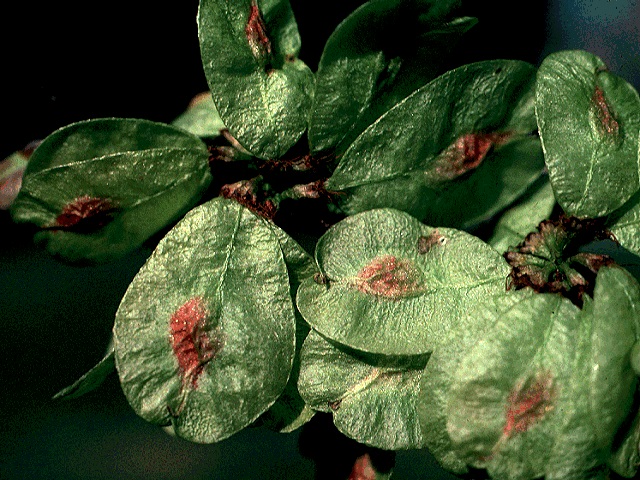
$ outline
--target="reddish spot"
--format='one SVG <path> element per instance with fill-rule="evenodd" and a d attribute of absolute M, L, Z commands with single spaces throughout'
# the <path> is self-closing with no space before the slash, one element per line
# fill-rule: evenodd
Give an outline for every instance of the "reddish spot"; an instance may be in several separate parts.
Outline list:
<path fill-rule="evenodd" d="M 2 180 L 0 182 L 0 209 L 3 210 L 9 209 L 18 194 L 22 184 L 22 180 L 24 172 L 24 168 L 14 172 Z"/>
<path fill-rule="evenodd" d="M 27 160 L 30 158 L 33 153 L 42 142 L 42 140 L 34 140 L 24 147 L 20 152 Z"/>
<path fill-rule="evenodd" d="M 375 480 L 377 475 L 375 470 L 373 467 L 369 454 L 364 454 L 356 459 L 351 472 L 347 480 Z"/>
<path fill-rule="evenodd" d="M 436 228 L 427 236 L 423 236 L 419 237 L 418 242 L 418 250 L 419 254 L 425 254 L 429 252 L 434 246 L 442 246 L 446 244 L 446 239 Z"/>
<path fill-rule="evenodd" d="M 266 219 L 272 220 L 276 215 L 278 208 L 276 204 L 270 199 L 266 199 L 263 191 L 257 191 L 256 184 L 258 181 L 256 178 L 251 180 L 242 180 L 232 184 L 226 184 L 221 187 L 220 191 L 220 195 L 224 198 L 232 199 L 249 209 L 256 214 Z"/>
<path fill-rule="evenodd" d="M 592 103 L 597 123 L 597 128 L 601 136 L 615 141 L 619 135 L 620 126 L 613 113 L 605 97 L 603 90 L 598 86 L 596 86 L 592 99 Z"/>
<path fill-rule="evenodd" d="M 249 17 L 245 29 L 245 34 L 252 52 L 255 58 L 266 64 L 270 62 L 272 51 L 271 43 L 268 37 L 265 23 L 256 0 L 252 0 L 250 10 Z"/>
<path fill-rule="evenodd" d="M 501 133 L 471 133 L 460 136 L 436 159 L 435 172 L 440 179 L 445 180 L 451 180 L 475 169 L 480 166 L 493 147 L 505 144 L 513 135 L 512 133 Z"/>
<path fill-rule="evenodd" d="M 408 260 L 404 259 L 400 259 L 392 255 L 386 255 L 374 259 L 359 272 L 355 281 L 355 287 L 359 290 L 364 293 L 387 298 L 394 300 L 410 296 L 423 290 L 423 286 L 420 281 L 421 277 L 420 271 Z"/>
<path fill-rule="evenodd" d="M 510 394 L 507 401 L 506 416 L 506 422 L 503 431 L 503 437 L 508 438 L 516 433 L 522 433 L 526 431 L 535 423 L 539 421 L 549 412 L 554 408 L 553 404 L 556 394 L 553 378 L 549 372 L 540 372 L 535 377 L 531 377 L 524 381 L 519 382 Z"/>
<path fill-rule="evenodd" d="M 54 225 L 47 228 L 56 229 L 66 229 L 76 231 L 82 233 L 89 233 L 103 227 L 113 219 L 113 213 L 118 209 L 111 201 L 107 199 L 92 197 L 87 195 L 78 198 L 64 207 L 61 214 L 56 219 Z"/>
<path fill-rule="evenodd" d="M 174 353 L 177 359 L 184 384 L 189 384 L 193 388 L 197 387 L 198 378 L 202 373 L 207 362 L 211 361 L 220 351 L 224 345 L 219 332 L 216 328 L 214 339 L 210 338 L 205 329 L 210 315 L 201 297 L 195 297 L 189 300 L 175 311 L 170 320 L 171 342 Z"/>

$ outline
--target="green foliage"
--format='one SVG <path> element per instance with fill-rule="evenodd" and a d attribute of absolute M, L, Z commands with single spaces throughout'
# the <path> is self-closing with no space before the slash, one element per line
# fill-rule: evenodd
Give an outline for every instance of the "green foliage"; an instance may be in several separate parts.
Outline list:
<path fill-rule="evenodd" d="M 629 355 L 636 338 L 637 306 L 640 292 L 637 282 L 621 269 L 608 267 L 600 272 L 593 297 L 581 310 L 559 296 L 546 294 L 530 295 L 494 316 L 480 336 L 466 342 L 467 348 L 458 350 L 457 356 L 444 356 L 457 365 L 435 365 L 440 359 L 433 359 L 436 374 L 447 375 L 447 391 L 440 405 L 427 401 L 445 417 L 449 451 L 442 448 L 442 438 L 434 438 L 436 452 L 477 468 L 487 468 L 493 478 L 528 478 L 565 476 L 569 472 L 577 478 L 585 478 L 607 460 L 617 430 L 630 410 L 637 382 L 636 375 L 629 369 Z M 425 395 L 442 384 L 431 384 L 428 367 L 425 376 Z M 435 412 L 425 409 L 425 416 Z"/>
<path fill-rule="evenodd" d="M 234 1 L 202 0 L 199 7 L 198 26 L 203 64 L 208 83 L 213 94 L 215 105 L 224 123 L 245 148 L 262 159 L 279 158 L 300 138 L 306 129 L 308 112 L 312 99 L 314 76 L 310 69 L 297 57 L 300 47 L 300 39 L 295 21 L 288 0 L 262 0 L 259 9 L 255 0 Z"/>
<path fill-rule="evenodd" d="M 556 202 L 551 185 L 547 178 L 542 178 L 521 200 L 517 205 L 504 212 L 496 224 L 493 233 L 488 242 L 492 246 L 499 252 L 505 252 L 510 247 L 515 246 L 525 238 L 528 233 L 534 231 L 538 224 L 551 216 Z"/>
<path fill-rule="evenodd" d="M 421 418 L 428 446 L 444 465 L 460 474 L 466 471 L 466 464 L 487 469 L 494 478 L 530 478 L 565 475 L 568 470 L 577 478 L 588 478 L 589 471 L 605 461 L 615 434 L 630 407 L 637 381 L 628 367 L 628 356 L 635 337 L 637 314 L 635 310 L 639 292 L 637 283 L 621 269 L 604 269 L 600 274 L 593 301 L 581 311 L 560 297 L 546 294 L 511 295 L 496 299 L 495 307 L 474 312 L 453 336 L 449 345 L 433 355 L 423 375 L 423 390 L 426 400 L 422 405 Z"/>
<path fill-rule="evenodd" d="M 186 111 L 172 122 L 173 126 L 183 129 L 201 138 L 217 138 L 225 127 L 216 109 L 210 94 L 204 94 L 203 96 L 197 97 L 193 100 Z"/>
<path fill-rule="evenodd" d="M 426 356 L 401 357 L 368 355 L 330 342 L 313 330 L 305 341 L 301 355 L 303 366 L 299 381 L 300 393 L 307 403 L 315 410 L 333 413 L 336 427 L 350 437 L 378 448 L 393 450 L 423 447 L 422 436 L 416 413 L 419 390 L 419 383 L 426 361 Z M 372 417 L 380 420 L 371 422 Z"/>
<path fill-rule="evenodd" d="M 444 2 L 385 0 L 366 3 L 341 23 L 327 42 L 317 71 L 317 84 L 309 127 L 309 141 L 314 152 L 336 148 L 343 150 L 367 127 L 388 110 L 415 90 L 442 73 L 443 65 L 449 61 L 449 54 L 461 36 L 476 23 L 476 19 L 468 17 L 451 17 L 451 11 L 461 3 L 457 0 L 448 0 Z"/>
<path fill-rule="evenodd" d="M 496 322 L 511 311 L 520 303 L 531 296 L 531 291 L 522 291 L 510 295 L 500 294 L 492 296 L 485 305 L 474 308 L 450 331 L 447 343 L 433 353 L 424 371 L 421 386 L 422 398 L 418 405 L 420 422 L 427 447 L 444 467 L 455 473 L 465 473 L 468 469 L 466 463 L 454 449 L 447 427 L 449 394 L 464 354 L 478 342 L 478 338 Z"/>
<path fill-rule="evenodd" d="M 250 424 L 273 404 L 283 391 L 290 374 L 295 348 L 295 321 L 286 265 L 278 239 L 269 225 L 233 201 L 214 199 L 190 212 L 162 241 L 129 287 L 117 312 L 114 327 L 114 338 L 116 365 L 125 395 L 139 415 L 154 423 L 171 424 L 178 435 L 197 442 L 215 442 L 227 437 Z"/>
<path fill-rule="evenodd" d="M 636 474 L 640 460 L 640 450 L 637 445 L 640 445 L 640 410 L 634 416 L 633 420 L 623 432 L 624 436 L 618 445 L 615 446 L 609 459 L 608 464 L 615 473 L 627 478 L 632 478 Z"/>
<path fill-rule="evenodd" d="M 297 305 L 304 318 L 316 331 L 341 344 L 366 352 L 390 355 L 412 355 L 429 353 L 445 340 L 447 331 L 471 305 L 483 302 L 484 298 L 504 289 L 504 280 L 508 273 L 508 265 L 498 253 L 480 240 L 464 232 L 448 228 L 434 229 L 426 226 L 407 214 L 388 209 L 368 211 L 349 217 L 335 225 L 319 240 L 316 249 L 316 259 L 321 271 L 322 281 L 312 277 L 303 282 L 298 292 Z"/>
<path fill-rule="evenodd" d="M 350 214 L 374 208 L 391 207 L 406 211 L 430 224 L 463 227 L 469 227 L 490 217 L 513 202 L 540 176 L 543 168 L 543 158 L 538 139 L 530 135 L 536 128 L 533 100 L 534 68 L 525 62 L 507 61 L 487 61 L 461 67 L 446 73 L 416 91 L 381 117 L 358 137 L 347 150 L 327 183 L 327 188 L 347 192 L 341 206 Z"/>
<path fill-rule="evenodd" d="M 545 159 L 558 201 L 565 211 L 571 215 L 596 217 L 610 213 L 627 201 L 640 187 L 640 163 L 638 159 L 638 133 L 640 129 L 640 97 L 631 85 L 606 69 L 605 64 L 597 57 L 587 52 L 579 51 L 565 51 L 550 55 L 543 62 L 538 73 L 536 93 L 536 110 L 542 143 L 545 150 Z"/>
<path fill-rule="evenodd" d="M 206 145 L 197 138 L 173 127 L 143 120 L 123 119 L 100 119 L 73 124 L 54 132 L 39 146 L 29 160 L 21 190 L 12 208 L 14 220 L 34 223 L 43 229 L 36 238 L 45 243 L 49 251 L 68 260 L 104 261 L 116 258 L 138 247 L 150 237 L 193 207 L 211 182 Z"/>
<path fill-rule="evenodd" d="M 198 27 L 204 69 L 210 89 L 170 126 L 136 119 L 99 119 L 72 124 L 48 136 L 28 161 L 22 187 L 11 209 L 15 221 L 35 223 L 48 250 L 69 262 L 110 261 L 148 242 L 156 249 L 131 283 L 116 313 L 113 344 L 104 359 L 56 397 L 74 398 L 97 387 L 115 369 L 131 407 L 146 420 L 172 428 L 176 435 L 197 442 L 217 442 L 251 425 L 290 433 L 318 413 L 329 414 L 341 433 L 367 446 L 387 450 L 428 448 L 445 468 L 461 475 L 482 467 L 495 479 L 604 478 L 611 472 L 633 478 L 640 462 L 640 284 L 592 242 L 615 242 L 640 255 L 640 98 L 632 86 L 606 70 L 602 61 L 588 52 L 557 52 L 544 60 L 539 68 L 517 60 L 493 60 L 457 65 L 451 49 L 476 22 L 457 0 L 370 0 L 346 19 L 329 38 L 315 74 L 299 59 L 300 35 L 287 0 L 200 0 Z M 390 478 L 389 468 L 378 469 L 366 453 L 355 463 L 351 478 Z M 13 170 L 0 174 L 0 181 L 14 180 Z"/>
<path fill-rule="evenodd" d="M 634 195 L 631 199 L 620 208 L 610 215 L 607 222 L 610 226 L 611 231 L 616 237 L 620 244 L 635 254 L 640 255 L 640 236 L 638 233 L 640 229 L 640 192 Z M 640 149 L 638 154 L 640 158 Z"/>

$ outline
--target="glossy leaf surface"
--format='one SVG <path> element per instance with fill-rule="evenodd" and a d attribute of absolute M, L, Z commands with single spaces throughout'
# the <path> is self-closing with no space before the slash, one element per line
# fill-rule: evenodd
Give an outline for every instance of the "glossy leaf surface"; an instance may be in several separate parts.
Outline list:
<path fill-rule="evenodd" d="M 637 305 L 640 298 L 640 287 L 635 279 L 620 267 L 602 268 L 596 280 L 593 302 L 585 303 L 582 313 L 582 326 L 574 381 L 571 387 L 579 409 L 564 418 L 564 424 L 552 456 L 550 472 L 557 476 L 561 474 L 579 476 L 593 475 L 595 465 L 601 466 L 606 463 L 613 447 L 619 443 L 618 432 L 624 420 L 629 416 L 637 383 L 637 378 L 630 367 L 630 353 L 636 337 L 638 317 Z M 572 456 L 564 452 L 575 452 Z"/>
<path fill-rule="evenodd" d="M 125 119 L 98 119 L 73 124 L 56 131 L 45 140 L 32 155 L 26 171 L 21 191 L 12 209 L 12 215 L 16 221 L 34 223 L 43 229 L 35 239 L 45 243 L 48 250 L 68 260 L 106 261 L 120 256 L 138 247 L 151 236 L 177 219 L 197 202 L 211 181 L 208 165 L 208 152 L 205 144 L 196 137 L 173 127 L 145 120 Z"/>
<path fill-rule="evenodd" d="M 449 394 L 461 361 L 472 347 L 490 331 L 493 326 L 518 303 L 531 296 L 532 291 L 525 290 L 510 294 L 503 293 L 492 297 L 485 305 L 480 305 L 473 310 L 450 330 L 447 341 L 437 348 L 431 356 L 423 374 L 420 389 L 420 399 L 418 403 L 418 414 L 425 443 L 429 450 L 444 468 L 458 474 L 462 474 L 468 471 L 467 464 L 454 449 L 447 428 Z"/>
<path fill-rule="evenodd" d="M 552 188 L 549 180 L 545 178 L 533 186 L 530 192 L 516 205 L 505 212 L 500 218 L 495 227 L 493 234 L 488 243 L 500 252 L 506 252 L 510 247 L 514 247 L 524 240 L 528 233 L 535 231 L 539 223 L 549 218 L 556 203 Z"/>
<path fill-rule="evenodd" d="M 562 411 L 568 416 L 574 415 L 578 408 L 571 389 L 572 364 L 577 360 L 574 345 L 578 336 L 579 310 L 559 296 L 539 294 L 518 304 L 500 319 L 482 341 L 475 344 L 461 362 L 450 391 L 447 412 L 447 428 L 456 452 L 469 465 L 489 468 L 490 475 L 496 475 L 500 478 L 510 478 L 509 471 L 522 470 L 518 478 L 535 478 L 543 475 L 553 453 L 554 435 L 547 432 L 555 425 L 550 421 Z M 512 411 L 522 410 L 524 420 L 520 427 L 512 421 L 517 418 Z M 519 398 L 532 398 L 530 407 L 522 406 Z M 559 403 L 558 394 L 562 394 L 564 403 Z M 472 365 L 481 358 L 483 362 Z"/>
<path fill-rule="evenodd" d="M 135 411 L 149 421 L 162 424 L 172 423 L 177 435 L 193 441 L 207 443 L 219 441 L 249 425 L 270 407 L 283 392 L 290 374 L 295 346 L 295 321 L 287 270 L 278 238 L 263 220 L 231 200 L 215 199 L 189 212 L 162 241 L 131 284 L 117 312 L 114 333 L 116 364 L 124 392 Z"/>
<path fill-rule="evenodd" d="M 205 74 L 211 90 L 216 108 L 226 126 L 242 146 L 258 157 L 268 159 L 281 157 L 301 136 L 306 129 L 314 84 L 314 76 L 308 67 L 297 57 L 300 47 L 300 39 L 294 17 L 288 0 L 248 0 L 234 1 L 200 0 L 198 27 L 201 52 Z"/>
<path fill-rule="evenodd" d="M 593 300 L 586 296 L 582 311 L 557 295 L 537 294 L 519 303 L 503 315 L 465 352 L 451 383 L 447 405 L 447 429 L 455 454 L 466 463 L 475 467 L 486 467 L 493 478 L 537 478 L 543 475 L 554 478 L 569 475 L 584 479 L 605 463 L 618 429 L 629 413 L 637 381 L 629 365 L 629 354 L 636 335 L 634 298 L 638 298 L 638 284 L 622 268 L 602 268 L 598 276 Z"/>
<path fill-rule="evenodd" d="M 381 209 L 361 213 L 348 218 L 333 226 L 319 241 L 316 248 L 316 260 L 323 275 L 304 281 L 299 289 L 297 299 L 298 308 L 307 322 L 321 334 L 341 344 L 366 352 L 394 355 L 425 354 L 446 339 L 447 332 L 473 304 L 481 303 L 490 295 L 504 290 L 504 283 L 509 268 L 499 253 L 475 237 L 463 232 L 448 228 L 436 229 L 425 226 L 407 214 L 392 209 Z"/>
<path fill-rule="evenodd" d="M 172 125 L 187 131 L 202 138 L 213 138 L 219 136 L 221 130 L 225 128 L 221 118 L 215 107 L 211 94 L 207 92 L 196 96 L 191 102 L 186 111 L 176 118 L 172 123 Z"/>
<path fill-rule="evenodd" d="M 455 18 L 450 14 L 461 3 L 457 0 L 448 0 L 443 2 L 391 0 L 373 0 L 364 4 L 340 24 L 327 42 L 318 69 L 316 89 L 309 127 L 309 137 L 313 152 L 331 149 L 344 150 L 358 134 L 390 108 L 418 88 L 445 71 L 442 66 L 450 61 L 449 54 L 461 36 L 477 22 L 474 18 Z"/>
<path fill-rule="evenodd" d="M 296 351 L 289 379 L 282 393 L 275 403 L 258 419 L 257 424 L 271 429 L 280 433 L 289 433 L 294 431 L 301 427 L 313 418 L 316 412 L 312 407 L 307 404 L 299 392 L 298 383 L 301 368 L 300 357 L 300 353 L 303 343 L 309 332 L 309 328 L 296 311 Z"/>
<path fill-rule="evenodd" d="M 269 226 L 277 237 L 288 269 L 291 285 L 291 295 L 295 298 L 297 290 L 302 281 L 314 275 L 319 270 L 312 255 L 307 252 L 301 245 L 282 229 L 269 221 L 265 220 L 265 224 Z"/>
<path fill-rule="evenodd" d="M 446 73 L 419 89 L 386 113 L 359 136 L 345 153 L 326 185 L 328 189 L 345 192 L 342 207 L 350 214 L 372 208 L 389 207 L 403 210 L 430 224 L 465 227 L 485 219 L 511 203 L 541 174 L 543 167 L 542 151 L 538 140 L 530 134 L 536 129 L 533 105 L 534 89 L 534 68 L 527 63 L 515 61 L 488 61 L 464 66 Z"/>
<path fill-rule="evenodd" d="M 313 330 L 305 341 L 302 352 L 302 369 L 299 382 L 301 394 L 313 409 L 333 413 L 334 424 L 343 433 L 361 443 L 387 450 L 422 448 L 422 437 L 417 419 L 416 408 L 420 379 L 427 357 L 404 359 L 400 361 L 367 359 L 347 350 L 336 347 Z"/>
<path fill-rule="evenodd" d="M 639 256 L 640 254 L 640 192 L 634 195 L 628 202 L 609 216 L 606 223 L 618 242 L 625 248 Z"/>
<path fill-rule="evenodd" d="M 590 348 L 588 364 L 593 367 L 590 372 L 590 384 L 589 399 L 595 407 L 591 421 L 594 425 L 599 444 L 609 446 L 630 409 L 633 395 L 637 382 L 636 375 L 631 368 L 631 352 L 640 331 L 640 286 L 637 281 L 631 274 L 621 267 L 609 267 L 601 270 L 598 274 L 592 302 L 582 310 L 584 321 L 591 323 L 589 343 Z"/>
<path fill-rule="evenodd" d="M 550 55 L 543 61 L 539 70 L 536 91 L 536 113 L 550 179 L 560 205 L 569 215 L 596 217 L 609 214 L 628 200 L 640 188 L 640 160 L 638 156 L 638 133 L 640 129 L 640 96 L 630 84 L 607 70 L 602 60 L 592 54 L 582 51 L 562 51 Z"/>
<path fill-rule="evenodd" d="M 637 476 L 638 468 L 640 465 L 640 409 L 635 415 L 630 425 L 625 429 L 623 437 L 612 453 L 611 457 L 608 462 L 608 464 L 614 472 L 626 478 L 634 478 Z"/>
<path fill-rule="evenodd" d="M 307 422 L 315 415 L 315 411 L 305 402 L 298 391 L 298 379 L 300 371 L 300 352 L 303 343 L 309 332 L 309 328 L 296 309 L 296 353 L 289 380 L 282 394 L 270 409 L 260 417 L 259 424 L 282 433 L 292 432 Z M 308 253 L 292 238 L 284 231 L 267 220 L 263 221 L 272 229 L 279 241 L 289 275 L 291 297 L 294 302 L 297 290 L 303 279 L 313 276 L 317 271 L 317 267 L 312 256 Z"/>

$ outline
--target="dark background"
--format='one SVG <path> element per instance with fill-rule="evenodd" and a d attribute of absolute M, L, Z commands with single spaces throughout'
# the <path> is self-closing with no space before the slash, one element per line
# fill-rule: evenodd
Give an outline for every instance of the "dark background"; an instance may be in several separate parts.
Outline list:
<path fill-rule="evenodd" d="M 0 479 L 312 479 L 313 463 L 297 453 L 298 435 L 278 435 L 259 430 L 245 432 L 214 446 L 195 445 L 173 439 L 134 416 L 122 396 L 115 378 L 89 396 L 73 402 L 50 402 L 50 397 L 94 365 L 102 357 L 121 295 L 150 251 L 137 252 L 114 264 L 92 268 L 62 265 L 32 245 L 30 228 L 13 225 L 5 211 L 0 213 L 0 380 Z M 183 111 L 192 96 L 207 89 L 200 63 L 196 24 L 197 0 L 162 2 L 147 0 L 113 0 L 109 2 L 5 2 L 0 22 L 2 75 L 0 113 L 4 121 L 0 138 L 0 158 L 73 121 L 108 116 L 146 118 L 167 123 Z M 466 41 L 468 61 L 490 58 L 518 58 L 537 64 L 545 53 L 564 48 L 586 48 L 602 56 L 608 65 L 638 86 L 640 74 L 639 2 L 617 0 L 526 2 L 469 0 L 467 13 L 482 20 Z M 350 0 L 326 1 L 292 0 L 303 40 L 302 59 L 315 69 L 325 40 L 341 19 L 362 2 Z M 413 453 L 399 454 L 398 480 L 438 474 L 423 456 Z"/>

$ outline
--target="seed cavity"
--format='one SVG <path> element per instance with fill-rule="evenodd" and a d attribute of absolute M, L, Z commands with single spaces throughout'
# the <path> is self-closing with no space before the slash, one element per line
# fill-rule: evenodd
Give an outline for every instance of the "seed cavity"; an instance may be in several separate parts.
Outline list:
<path fill-rule="evenodd" d="M 508 396 L 505 416 L 506 420 L 502 435 L 508 438 L 517 433 L 523 433 L 530 429 L 534 424 L 542 420 L 549 412 L 553 410 L 556 396 L 556 390 L 554 381 L 551 373 L 547 371 L 543 371 L 518 383 Z"/>
<path fill-rule="evenodd" d="M 541 421 L 554 409 L 557 395 L 557 389 L 551 372 L 544 370 L 519 381 L 508 395 L 505 408 L 505 422 L 501 436 L 492 448 L 488 455 L 482 455 L 477 459 L 483 462 L 491 460 L 506 442 L 515 435 L 528 431 L 532 426 Z"/>
<path fill-rule="evenodd" d="M 187 301 L 175 311 L 170 320 L 171 345 L 178 362 L 183 385 L 197 388 L 199 376 L 203 373 L 205 365 L 216 357 L 224 346 L 224 338 L 219 328 L 209 328 L 210 314 L 202 297 L 194 297 Z"/>
<path fill-rule="evenodd" d="M 393 300 L 397 300 L 418 294 L 424 291 L 425 287 L 420 270 L 408 259 L 397 258 L 393 255 L 385 255 L 373 259 L 370 263 L 361 269 L 354 281 L 354 286 L 363 293 Z"/>
<path fill-rule="evenodd" d="M 245 34 L 254 57 L 255 57 L 266 70 L 270 70 L 270 65 L 272 58 L 272 46 L 267 34 L 266 25 L 256 0 L 252 0 L 248 20 L 245 27 Z"/>
<path fill-rule="evenodd" d="M 434 229 L 428 236 L 420 236 L 418 240 L 418 250 L 419 254 L 423 255 L 428 253 L 434 247 L 440 246 L 444 246 L 447 241 L 446 237 L 439 232 L 438 229 Z"/>
<path fill-rule="evenodd" d="M 435 159 L 434 166 L 430 168 L 427 174 L 435 176 L 435 179 L 441 181 L 447 181 L 455 179 L 479 167 L 494 148 L 506 144 L 514 135 L 509 132 L 494 132 L 492 133 L 470 133 L 460 136 Z"/>
<path fill-rule="evenodd" d="M 62 212 L 57 216 L 53 225 L 44 228 L 58 230 L 70 230 L 79 233 L 91 233 L 103 227 L 112 221 L 114 217 L 114 213 L 118 210 L 116 206 L 111 200 L 102 198 L 93 197 L 86 195 L 77 198 L 63 208 Z"/>
<path fill-rule="evenodd" d="M 610 106 L 602 89 L 598 86 L 596 86 L 591 100 L 592 110 L 592 122 L 595 123 L 596 129 L 600 137 L 612 143 L 617 143 L 620 137 L 620 125 Z"/>

